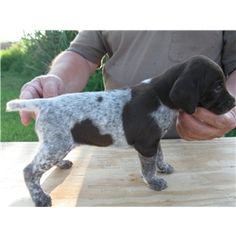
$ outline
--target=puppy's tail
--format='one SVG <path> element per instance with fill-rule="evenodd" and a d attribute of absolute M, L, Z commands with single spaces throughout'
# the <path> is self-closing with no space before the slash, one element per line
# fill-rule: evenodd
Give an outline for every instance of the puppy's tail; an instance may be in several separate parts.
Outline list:
<path fill-rule="evenodd" d="M 6 105 L 6 111 L 10 112 L 13 111 L 26 111 L 35 112 L 39 111 L 41 106 L 40 106 L 44 101 L 41 99 L 17 99 L 9 101 Z"/>

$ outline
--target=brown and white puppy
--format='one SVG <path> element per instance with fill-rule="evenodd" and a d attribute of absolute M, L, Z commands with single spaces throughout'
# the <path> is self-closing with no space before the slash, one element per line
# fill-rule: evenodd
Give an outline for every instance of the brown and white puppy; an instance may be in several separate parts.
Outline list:
<path fill-rule="evenodd" d="M 181 109 L 190 114 L 194 112 L 197 106 L 202 106 L 217 114 L 223 114 L 235 106 L 235 100 L 226 90 L 224 82 L 224 74 L 218 65 L 204 56 L 196 56 L 171 68 L 158 77 L 145 80 L 138 85 L 133 87 L 108 91 L 67 94 L 52 98 L 27 100 L 12 100 L 7 105 L 7 111 L 22 110 L 36 112 L 36 130 L 40 143 L 39 149 L 34 159 L 24 170 L 25 181 L 31 196 L 36 206 L 51 206 L 51 197 L 44 192 L 40 185 L 40 178 L 47 170 L 56 165 L 63 169 L 72 167 L 72 162 L 63 159 L 75 144 L 84 144 L 100 146 L 134 147 L 138 152 L 141 164 L 143 179 L 153 190 L 161 190 L 167 187 L 167 182 L 157 176 L 157 170 L 168 174 L 173 172 L 173 167 L 163 161 L 163 156 L 160 144 L 160 140 L 167 131 L 175 119 L 177 111 Z"/>

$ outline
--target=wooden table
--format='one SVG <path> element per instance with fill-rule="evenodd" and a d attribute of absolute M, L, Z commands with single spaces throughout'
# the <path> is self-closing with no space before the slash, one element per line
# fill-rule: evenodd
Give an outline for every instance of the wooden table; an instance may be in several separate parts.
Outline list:
<path fill-rule="evenodd" d="M 161 175 L 168 183 L 168 187 L 165 191 L 157 192 L 153 191 L 144 184 L 140 175 L 140 167 L 136 152 L 132 149 L 102 148 L 87 146 L 83 146 L 76 148 L 69 153 L 67 159 L 73 160 L 74 166 L 69 170 L 64 170 L 54 167 L 43 176 L 42 181 L 43 188 L 51 195 L 53 202 L 53 206 L 236 206 L 236 172 L 235 168 L 236 152 L 236 138 L 221 138 L 210 141 L 192 142 L 188 142 L 181 140 L 162 140 L 162 146 L 166 160 L 175 167 L 175 172 L 170 175 Z M 1 158 L 0 185 L 1 192 L 0 197 L 0 204 L 3 206 L 34 206 L 31 200 L 23 179 L 22 169 L 30 162 L 38 144 L 34 142 L 9 142 L 7 143 L 2 143 Z"/>

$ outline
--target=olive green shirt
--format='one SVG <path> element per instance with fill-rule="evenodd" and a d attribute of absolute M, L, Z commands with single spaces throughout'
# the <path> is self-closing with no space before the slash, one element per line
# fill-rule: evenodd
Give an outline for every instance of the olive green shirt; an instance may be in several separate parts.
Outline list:
<path fill-rule="evenodd" d="M 137 84 L 143 80 L 159 75 L 173 65 L 183 61 L 194 55 L 204 55 L 210 58 L 219 64 L 223 69 L 226 75 L 230 74 L 236 67 L 236 31 L 148 31 L 81 31 L 71 43 L 68 49 L 78 53 L 88 60 L 96 64 L 101 64 L 102 58 L 106 55 L 107 59 L 103 67 L 104 83 L 106 89 L 121 88 Z M 177 134 L 173 134 L 168 137 L 175 137 Z"/>

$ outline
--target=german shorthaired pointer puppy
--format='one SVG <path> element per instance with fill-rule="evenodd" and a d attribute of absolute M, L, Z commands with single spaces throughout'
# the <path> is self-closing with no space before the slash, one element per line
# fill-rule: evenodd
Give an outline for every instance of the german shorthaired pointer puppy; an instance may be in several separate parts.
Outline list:
<path fill-rule="evenodd" d="M 19 110 L 32 111 L 36 113 L 36 129 L 40 142 L 40 147 L 34 159 L 24 170 L 24 176 L 27 187 L 36 206 L 51 206 L 51 198 L 43 190 L 40 185 L 40 177 L 54 165 L 66 170 L 72 166 L 72 162 L 63 159 L 75 144 L 86 144 L 104 147 L 109 146 L 123 147 L 130 146 L 137 150 L 141 164 L 143 178 L 152 190 L 164 190 L 167 186 L 167 182 L 157 176 L 157 170 L 168 174 L 173 172 L 173 167 L 162 160 L 163 156 L 160 144 L 160 140 L 174 121 L 178 110 L 182 110 L 190 114 L 194 112 L 197 106 L 202 106 L 217 114 L 223 114 L 235 106 L 235 100 L 225 89 L 223 72 L 217 64 L 203 56 L 196 56 L 186 61 L 176 65 L 157 77 L 146 80 L 134 87 L 100 92 L 90 92 L 67 94 L 52 98 L 27 100 L 14 100 L 7 103 L 7 111 L 14 111 Z"/>

